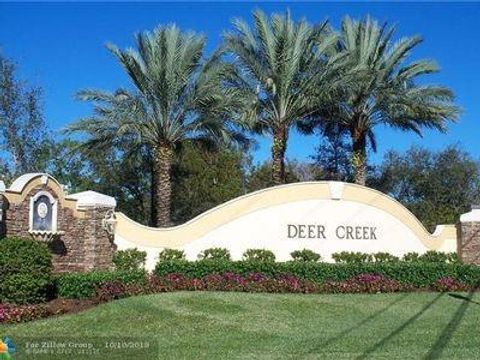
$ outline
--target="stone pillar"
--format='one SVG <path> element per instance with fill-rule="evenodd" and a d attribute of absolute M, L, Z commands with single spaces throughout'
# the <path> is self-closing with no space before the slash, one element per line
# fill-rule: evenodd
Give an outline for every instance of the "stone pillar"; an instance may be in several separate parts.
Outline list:
<path fill-rule="evenodd" d="M 103 225 L 108 213 L 109 214 L 114 212 L 116 205 L 115 199 L 105 195 L 92 191 L 87 191 L 70 195 L 70 198 L 77 200 L 77 208 L 84 214 L 83 223 L 84 228 L 82 236 L 83 242 L 82 250 L 83 254 L 83 271 L 100 270 L 107 270 L 112 268 L 112 259 L 115 248 L 113 241 L 113 234 Z"/>
<path fill-rule="evenodd" d="M 114 210 L 114 207 L 100 206 L 94 206 L 92 207 L 84 208 L 85 214 L 85 220 L 86 226 L 84 234 L 84 271 L 99 270 L 109 270 L 112 266 L 112 258 L 114 250 L 113 238 L 113 234 L 109 234 L 103 226 L 103 221 L 105 218 L 107 213 Z"/>
<path fill-rule="evenodd" d="M 459 223 L 457 227 L 458 234 L 457 239 L 457 252 L 462 262 L 471 264 L 480 265 L 480 206 L 472 206 L 472 210 L 469 212 L 461 215 Z"/>

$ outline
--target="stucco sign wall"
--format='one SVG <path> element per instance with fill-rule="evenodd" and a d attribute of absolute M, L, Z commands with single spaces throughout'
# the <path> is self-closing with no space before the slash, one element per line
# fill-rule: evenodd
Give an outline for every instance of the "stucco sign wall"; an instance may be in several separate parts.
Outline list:
<path fill-rule="evenodd" d="M 331 255 L 338 251 L 387 252 L 399 256 L 412 251 L 422 253 L 428 250 L 449 251 L 456 251 L 456 229 L 454 225 L 439 225 L 434 234 L 430 234 L 423 226 L 408 210 L 395 200 L 377 191 L 361 186 L 337 182 L 305 182 L 271 188 L 252 193 L 233 200 L 217 207 L 180 226 L 163 229 L 149 228 L 134 222 L 120 213 L 116 213 L 115 243 L 119 249 L 136 248 L 147 251 L 147 268 L 152 269 L 157 259 L 158 253 L 165 248 L 176 248 L 185 250 L 188 259 L 195 260 L 204 249 L 215 247 L 229 248 L 233 259 L 241 259 L 243 252 L 250 248 L 262 248 L 272 250 L 275 254 L 278 261 L 291 260 L 290 253 L 295 250 L 310 249 L 320 254 L 324 261 L 332 261 Z"/>

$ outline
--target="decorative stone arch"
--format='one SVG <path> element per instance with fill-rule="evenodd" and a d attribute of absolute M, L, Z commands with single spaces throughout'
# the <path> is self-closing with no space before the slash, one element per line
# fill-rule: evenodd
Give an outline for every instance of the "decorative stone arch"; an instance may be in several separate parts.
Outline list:
<path fill-rule="evenodd" d="M 116 205 L 115 199 L 111 197 L 91 191 L 87 191 L 74 194 L 65 194 L 63 186 L 56 179 L 45 173 L 33 173 L 23 175 L 16 179 L 8 188 L 0 189 L 0 198 L 4 204 L 2 214 L 3 221 L 0 220 L 0 237 L 9 236 L 32 237 L 37 240 L 46 241 L 52 251 L 55 271 L 86 271 L 96 269 L 107 269 L 111 267 L 111 261 L 114 248 L 111 235 L 103 229 L 102 222 L 106 213 L 113 210 Z M 44 216 L 51 216 L 51 219 L 45 220 L 42 226 L 37 227 L 35 221 Z M 40 207 L 40 203 L 46 204 Z"/>

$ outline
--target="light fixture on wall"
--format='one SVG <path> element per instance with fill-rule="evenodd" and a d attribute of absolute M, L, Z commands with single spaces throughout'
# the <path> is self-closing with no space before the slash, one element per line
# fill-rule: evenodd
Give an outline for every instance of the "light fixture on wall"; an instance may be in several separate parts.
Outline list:
<path fill-rule="evenodd" d="M 116 216 L 114 210 L 108 210 L 105 215 L 104 219 L 102 221 L 102 226 L 106 232 L 110 235 L 114 235 L 115 229 L 117 222 Z"/>
<path fill-rule="evenodd" d="M 6 206 L 6 202 L 4 197 L 0 193 L 0 222 L 1 224 L 4 220 L 4 210 Z"/>

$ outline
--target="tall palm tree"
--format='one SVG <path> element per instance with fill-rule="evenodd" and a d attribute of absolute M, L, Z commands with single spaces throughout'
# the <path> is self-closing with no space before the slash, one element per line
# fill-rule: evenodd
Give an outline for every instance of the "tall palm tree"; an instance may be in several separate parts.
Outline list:
<path fill-rule="evenodd" d="M 456 120 L 460 110 L 454 103 L 454 93 L 444 86 L 419 84 L 417 80 L 421 75 L 431 74 L 439 71 L 438 66 L 431 60 L 419 60 L 408 63 L 404 62 L 413 49 L 423 41 L 419 36 L 403 38 L 392 44 L 395 28 L 380 24 L 368 17 L 358 22 L 347 17 L 342 22 L 340 40 L 336 50 L 346 55 L 346 66 L 344 72 L 356 79 L 343 88 L 341 100 L 335 106 L 329 117 L 331 121 L 336 122 L 350 135 L 352 142 L 352 160 L 356 183 L 364 185 L 366 180 L 367 147 L 368 143 L 376 151 L 375 127 L 380 124 L 406 131 L 413 131 L 420 135 L 423 128 L 432 128 L 445 132 L 447 120 Z"/>
<path fill-rule="evenodd" d="M 235 123 L 228 120 L 230 106 L 235 106 L 235 98 L 229 97 L 227 93 L 221 91 L 221 82 L 226 68 L 216 53 L 208 59 L 204 59 L 205 38 L 194 33 L 181 32 L 175 25 L 159 27 L 152 32 L 146 32 L 136 35 L 136 49 L 121 50 L 112 44 L 107 46 L 123 67 L 134 86 L 133 90 L 120 89 L 113 93 L 95 90 L 86 90 L 79 93 L 79 99 L 95 103 L 94 115 L 80 120 L 67 128 L 67 132 L 81 132 L 89 134 L 84 146 L 97 151 L 103 147 L 109 147 L 117 141 L 127 141 L 140 148 L 145 146 L 151 151 L 153 162 L 154 192 L 156 199 L 156 226 L 163 227 L 171 225 L 171 167 L 175 148 L 185 140 L 210 146 L 235 140 L 241 141 L 245 140 Z"/>
<path fill-rule="evenodd" d="M 326 57 L 328 50 L 335 44 L 336 36 L 330 31 L 326 22 L 314 27 L 304 21 L 294 22 L 288 12 L 284 15 L 274 14 L 269 18 L 260 10 L 253 12 L 254 26 L 252 27 L 242 20 L 233 21 L 234 30 L 224 35 L 224 49 L 229 54 L 234 72 L 229 85 L 236 89 L 237 95 L 245 100 L 246 110 L 242 116 L 251 122 L 255 131 L 273 136 L 272 153 L 272 175 L 274 184 L 282 184 L 285 180 L 285 169 L 284 160 L 289 132 L 292 127 L 314 114 L 320 103 L 330 96 L 338 83 L 336 66 L 341 56 Z"/>

